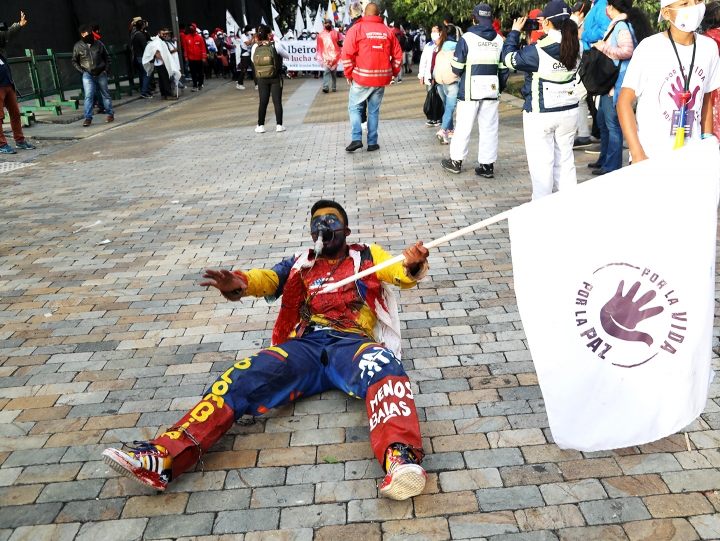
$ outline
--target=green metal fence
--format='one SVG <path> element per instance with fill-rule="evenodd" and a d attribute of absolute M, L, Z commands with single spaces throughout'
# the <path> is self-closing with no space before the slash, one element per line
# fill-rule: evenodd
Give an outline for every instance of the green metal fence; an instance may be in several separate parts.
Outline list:
<path fill-rule="evenodd" d="M 26 125 L 33 121 L 35 111 L 50 111 L 57 116 L 62 115 L 62 107 L 77 110 L 83 97 L 82 75 L 71 65 L 72 53 L 55 53 L 49 48 L 46 55 L 36 55 L 33 49 L 26 49 L 24 57 L 8 58 L 11 67 L 20 102 L 34 101 L 34 106 L 22 106 L 23 121 Z M 134 74 L 132 50 L 126 44 L 120 48 L 109 46 L 108 50 L 112 63 L 108 84 L 111 95 L 116 100 L 121 98 L 124 93 L 129 96 L 140 90 L 139 77 Z M 74 96 L 68 95 L 74 91 L 80 91 Z"/>

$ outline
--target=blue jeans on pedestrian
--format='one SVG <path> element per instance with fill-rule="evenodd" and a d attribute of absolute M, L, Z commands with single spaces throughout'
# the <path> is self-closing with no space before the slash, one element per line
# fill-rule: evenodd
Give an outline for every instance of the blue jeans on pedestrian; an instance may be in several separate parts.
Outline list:
<path fill-rule="evenodd" d="M 149 94 L 149 88 L 150 78 L 145 69 L 142 61 L 142 57 L 136 57 L 136 64 L 139 70 L 141 87 L 141 94 L 145 94 L 145 95 Z"/>
<path fill-rule="evenodd" d="M 437 87 L 444 106 L 444 112 L 442 120 L 442 129 L 448 131 L 454 130 L 453 115 L 456 107 L 459 85 L 457 82 L 450 84 L 438 84 Z"/>
<path fill-rule="evenodd" d="M 82 76 L 84 99 L 84 116 L 86 120 L 92 120 L 93 114 L 94 99 L 96 91 L 100 93 L 107 116 L 114 116 L 111 97 L 108 88 L 108 75 L 91 76 L 89 73 L 85 72 Z"/>
<path fill-rule="evenodd" d="M 600 107 L 598 108 L 597 123 L 601 133 L 601 153 L 597 163 L 601 166 L 602 170 L 610 172 L 620 169 L 622 167 L 623 153 L 623 134 L 619 121 L 616 108 L 613 104 L 613 97 L 606 94 L 600 97 Z"/>
<path fill-rule="evenodd" d="M 350 117 L 352 141 L 362 141 L 362 120 L 361 116 L 364 102 L 367 100 L 367 122 L 368 126 L 367 145 L 373 145 L 377 144 L 378 138 L 378 131 L 379 111 L 384 93 L 385 87 L 370 87 L 360 85 L 353 81 L 350 91 L 348 108 Z"/>

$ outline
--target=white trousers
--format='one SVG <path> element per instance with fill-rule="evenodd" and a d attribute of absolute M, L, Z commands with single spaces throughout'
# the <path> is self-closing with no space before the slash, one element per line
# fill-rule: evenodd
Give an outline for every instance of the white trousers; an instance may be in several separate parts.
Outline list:
<path fill-rule="evenodd" d="M 560 190 L 577 184 L 576 168 L 574 163 L 573 146 L 577 120 L 578 108 L 566 111 L 539 113 L 533 113 L 523 112 L 523 118 L 524 138 L 529 170 L 533 187 L 532 199 L 536 200 L 552 193 L 553 186 Z"/>
<path fill-rule="evenodd" d="M 588 116 L 589 112 L 586 99 L 587 95 L 587 91 L 578 74 L 576 77 L 576 90 L 578 94 L 579 100 L 577 127 L 578 137 L 583 138 L 589 138 L 591 135 L 591 130 L 590 125 L 588 122 Z"/>
<path fill-rule="evenodd" d="M 485 165 L 493 164 L 497 159 L 498 148 L 499 100 L 473 101 L 462 101 L 458 100 L 456 108 L 456 117 L 454 134 L 450 146 L 450 160 L 462 161 L 467 157 L 469 143 L 474 122 L 476 118 L 479 130 L 479 139 L 478 162 Z"/>

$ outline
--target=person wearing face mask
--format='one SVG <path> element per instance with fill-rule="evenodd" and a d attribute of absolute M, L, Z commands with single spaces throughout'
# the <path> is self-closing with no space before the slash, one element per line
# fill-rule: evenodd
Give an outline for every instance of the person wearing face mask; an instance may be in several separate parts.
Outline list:
<path fill-rule="evenodd" d="M 431 41 L 426 44 L 421 56 L 418 69 L 418 76 L 421 84 L 425 84 L 427 92 L 435 91 L 433 73 L 435 66 L 435 62 L 439 44 L 441 39 L 441 35 L 439 26 L 433 26 L 431 30 Z M 442 118 L 428 118 L 426 122 L 426 127 L 436 127 L 442 123 Z"/>
<path fill-rule="evenodd" d="M 204 40 L 199 33 L 194 23 L 189 26 L 183 51 L 185 60 L 188 62 L 193 84 L 191 91 L 196 92 L 202 90 L 204 81 L 204 76 L 203 63 L 207 58 L 207 52 Z"/>
<path fill-rule="evenodd" d="M 316 58 L 324 70 L 322 91 L 327 94 L 330 90 L 330 82 L 332 79 L 332 92 L 337 92 L 337 68 L 340 61 L 341 48 L 343 37 L 341 33 L 334 29 L 331 21 L 326 19 L 324 22 L 324 28 L 317 37 L 316 44 Z"/>
<path fill-rule="evenodd" d="M 502 64 L 503 39 L 493 27 L 492 8 L 487 4 L 478 4 L 474 9 L 472 18 L 474 25 L 459 39 L 451 65 L 453 74 L 460 79 L 455 90 L 457 97 L 457 123 L 454 136 L 450 144 L 450 159 L 442 160 L 441 165 L 446 171 L 456 174 L 460 173 L 462 161 L 467 157 L 469 143 L 474 123 L 477 122 L 480 136 L 478 155 L 479 166 L 475 170 L 475 174 L 487 178 L 494 178 L 494 162 L 498 159 L 499 105 L 500 93 L 505 87 L 510 71 Z M 446 125 L 447 118 L 443 117 L 443 129 Z M 519 40 L 519 33 L 515 37 Z"/>
<path fill-rule="evenodd" d="M 85 120 L 82 126 L 87 127 L 92 123 L 95 93 L 99 92 L 102 98 L 106 114 L 106 122 L 114 122 L 114 114 L 111 97 L 108 88 L 108 75 L 111 65 L 111 58 L 103 43 L 95 38 L 90 27 L 83 24 L 79 29 L 81 40 L 74 45 L 72 56 L 72 66 L 82 74 Z"/>
<path fill-rule="evenodd" d="M 636 49 L 626 72 L 617 106 L 617 110 L 623 133 L 628 141 L 632 162 L 636 163 L 655 156 L 667 157 L 667 152 L 676 146 L 676 137 L 683 101 L 686 107 L 684 144 L 693 144 L 704 138 L 713 137 L 712 92 L 720 87 L 720 73 L 718 48 L 711 38 L 694 33 L 702 22 L 706 7 L 702 0 L 662 0 L 659 21 L 666 20 L 671 23 L 668 30 L 646 38 Z M 632 103 L 637 97 L 637 111 L 633 114 Z"/>
<path fill-rule="evenodd" d="M 515 20 L 501 53 L 506 67 L 526 72 L 525 83 L 521 91 L 526 100 L 523 109 L 524 137 L 529 170 L 532 181 L 532 200 L 551 194 L 554 186 L 563 189 L 576 185 L 577 179 L 572 147 L 577 123 L 578 99 L 575 84 L 576 71 L 580 58 L 580 47 L 577 24 L 570 18 L 570 7 L 561 0 L 552 0 L 538 17 L 546 36 L 536 43 L 519 50 L 520 33 L 526 21 L 525 16 Z"/>
<path fill-rule="evenodd" d="M 239 301 L 245 297 L 265 297 L 269 302 L 282 296 L 282 303 L 272 335 L 272 346 L 232 364 L 208 389 L 199 403 L 166 432 L 151 442 L 135 442 L 125 450 L 109 448 L 102 452 L 103 460 L 118 473 L 159 490 L 165 490 L 169 482 L 202 460 L 202 456 L 244 415 L 260 415 L 302 396 L 310 396 L 334 389 L 343 390 L 353 399 L 365 401 L 370 428 L 370 445 L 386 474 L 378 491 L 382 497 L 404 500 L 420 494 L 425 486 L 427 476 L 420 464 L 423 454 L 420 428 L 411 385 L 400 361 L 401 352 L 400 325 L 395 298 L 388 285 L 411 289 L 426 275 L 428 251 L 419 240 L 402 252 L 406 259 L 326 294 L 322 288 L 389 259 L 390 255 L 377 245 L 348 244 L 349 226 L 347 214 L 341 205 L 331 200 L 319 200 L 311 208 L 310 231 L 315 247 L 295 254 L 269 269 L 255 269 L 247 271 L 206 270 L 200 286 L 215 287 L 227 301 Z"/>
<path fill-rule="evenodd" d="M 602 175 L 622 168 L 623 136 L 616 110 L 616 105 L 628 65 L 636 46 L 652 33 L 650 22 L 642 11 L 632 6 L 632 0 L 607 0 L 606 14 L 613 19 L 604 40 L 597 41 L 593 45 L 611 59 L 619 69 L 617 81 L 609 93 L 601 96 L 597 116 L 597 121 L 601 134 L 601 153 L 597 161 L 588 165 L 594 175 Z"/>

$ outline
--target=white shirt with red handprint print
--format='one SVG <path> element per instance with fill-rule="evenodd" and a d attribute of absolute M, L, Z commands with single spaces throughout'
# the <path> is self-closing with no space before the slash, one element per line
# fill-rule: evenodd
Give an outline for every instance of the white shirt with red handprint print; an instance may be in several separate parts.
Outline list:
<path fill-rule="evenodd" d="M 644 39 L 635 50 L 627 70 L 622 86 L 633 89 L 638 97 L 636 116 L 640 141 L 647 157 L 665 156 L 667 151 L 673 149 L 680 106 L 680 95 L 683 91 L 683 80 L 676 55 L 668 38 L 660 33 Z M 690 99 L 688 103 L 685 137 L 686 145 L 700 141 L 701 131 L 700 120 L 704 95 L 720 87 L 720 59 L 717 45 L 708 37 L 697 35 L 695 61 L 689 84 Z M 676 44 L 686 77 L 692 60 L 693 47 Z"/>

